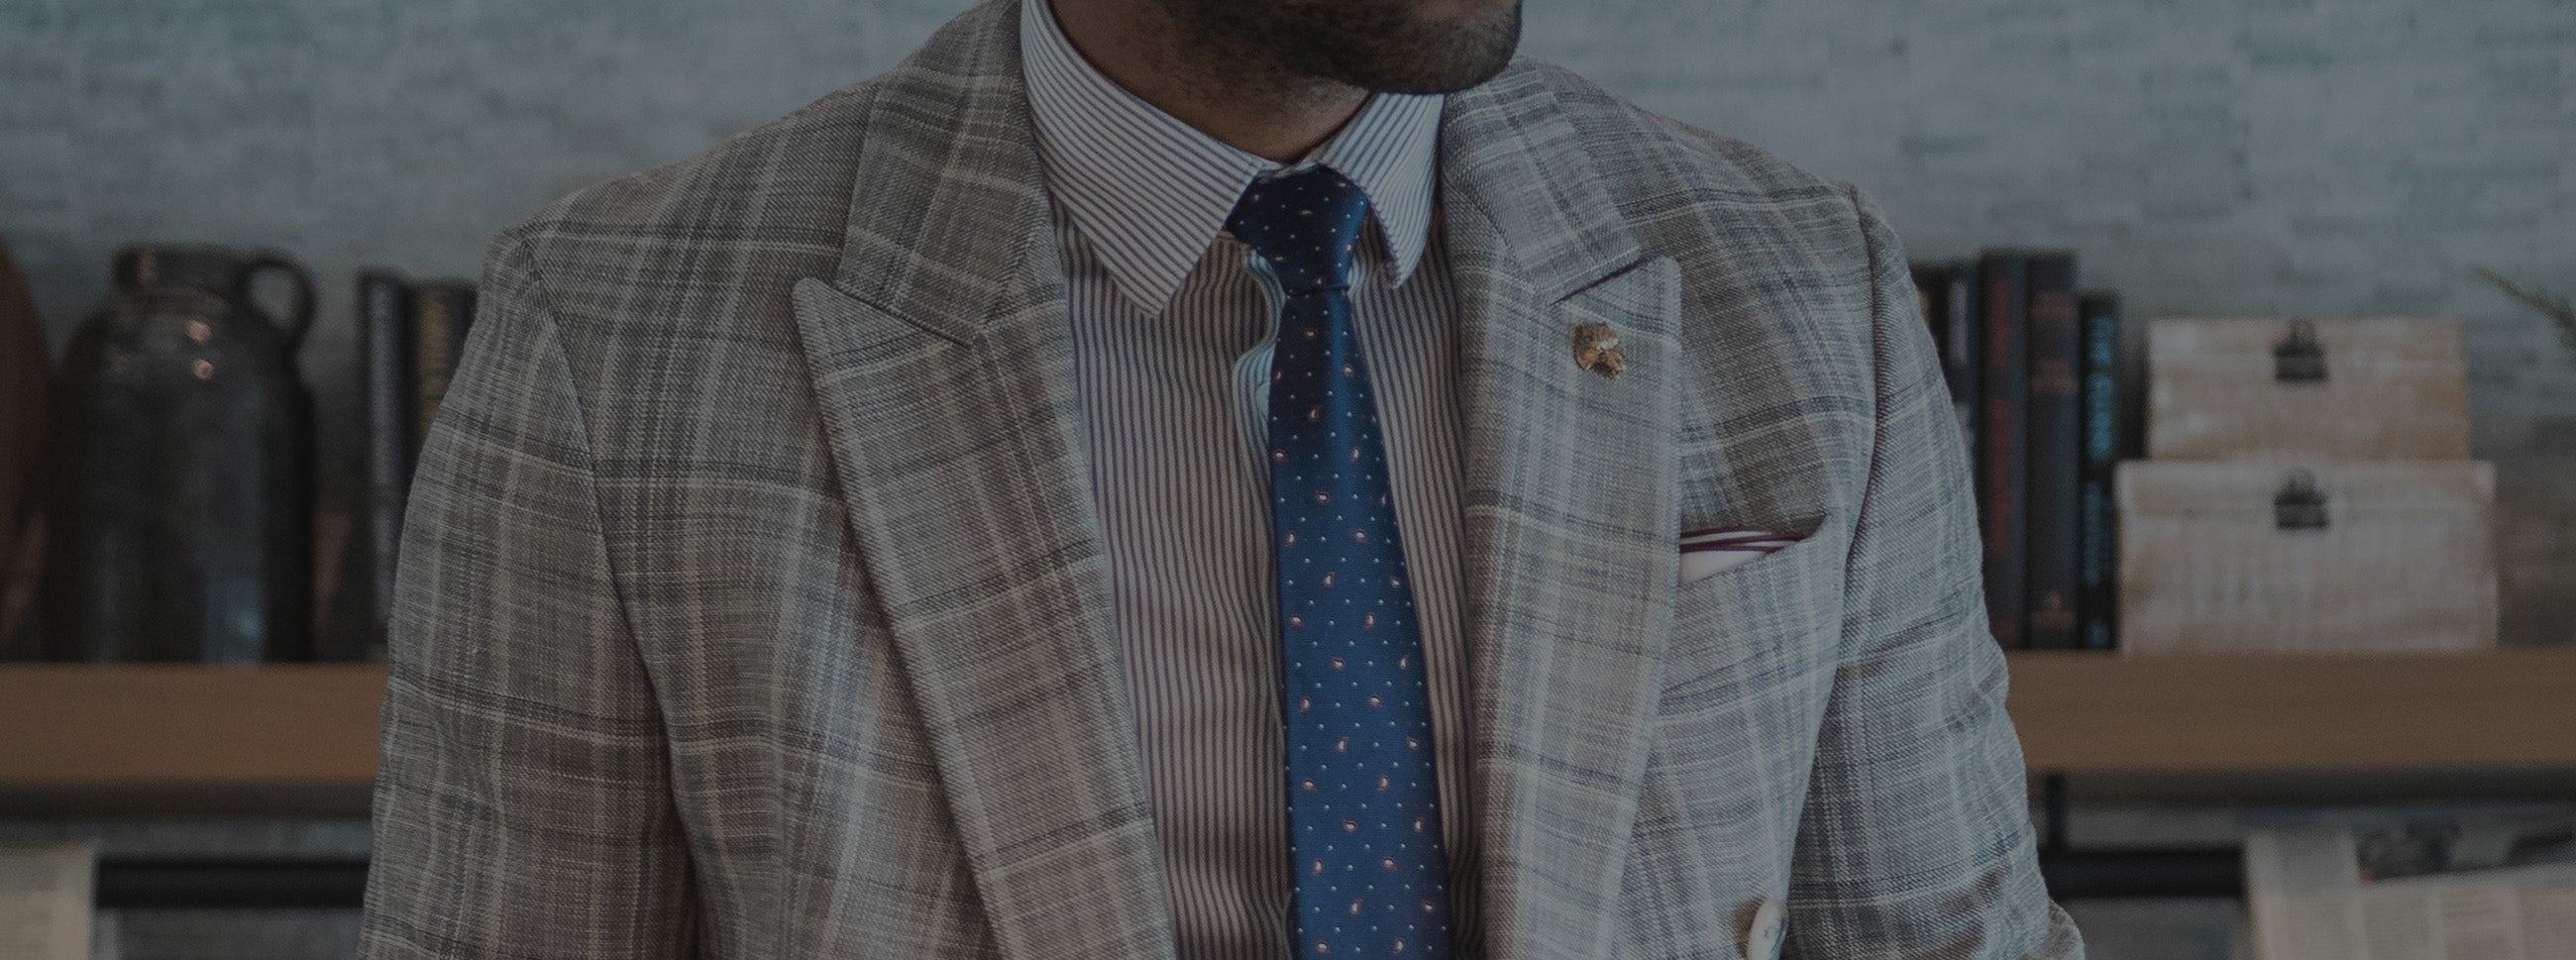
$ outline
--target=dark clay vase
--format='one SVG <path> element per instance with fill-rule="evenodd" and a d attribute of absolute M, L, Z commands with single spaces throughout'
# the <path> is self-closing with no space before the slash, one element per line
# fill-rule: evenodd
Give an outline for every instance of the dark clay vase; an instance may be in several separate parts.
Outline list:
<path fill-rule="evenodd" d="M 294 367 L 295 350 L 313 319 L 313 284 L 304 267 L 282 256 L 205 246 L 141 245 L 121 249 L 114 262 L 114 294 L 75 335 L 48 396 L 49 489 L 41 620 L 49 659 L 76 661 L 184 661 L 241 663 L 311 659 L 313 404 Z M 272 317 L 250 295 L 255 278 L 274 271 L 293 283 L 294 301 L 288 317 Z"/>

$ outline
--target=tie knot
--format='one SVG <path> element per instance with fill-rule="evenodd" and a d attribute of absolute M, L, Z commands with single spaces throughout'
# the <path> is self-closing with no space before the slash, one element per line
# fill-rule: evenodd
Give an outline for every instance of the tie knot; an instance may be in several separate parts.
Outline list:
<path fill-rule="evenodd" d="M 1368 202 L 1364 191 L 1346 176 L 1330 167 L 1318 165 L 1299 172 L 1256 182 L 1248 188 L 1226 221 L 1226 229 L 1266 259 L 1288 295 L 1345 288 Z"/>

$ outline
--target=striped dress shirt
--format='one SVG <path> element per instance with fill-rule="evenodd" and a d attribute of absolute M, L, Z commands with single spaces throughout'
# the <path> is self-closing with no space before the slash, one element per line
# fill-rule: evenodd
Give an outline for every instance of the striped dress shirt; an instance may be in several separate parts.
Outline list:
<path fill-rule="evenodd" d="M 1434 168 L 1441 97 L 1375 94 L 1337 134 L 1296 164 L 1284 166 L 1225 144 L 1150 105 L 1096 70 L 1063 34 L 1045 0 L 1023 2 L 1023 67 L 1063 263 L 1093 486 L 1113 570 L 1114 612 L 1136 706 L 1136 726 L 1183 960 L 1273 960 L 1291 955 L 1292 895 L 1265 422 L 1271 345 L 1282 297 L 1264 262 L 1222 228 L 1239 195 L 1256 179 L 1322 162 L 1353 178 L 1369 196 L 1373 224 L 1352 269 L 1351 299 L 1382 422 L 1397 514 L 1419 609 L 1451 890 L 1471 891 L 1475 860 L 1459 603 L 1461 460 L 1453 389 L 1454 294 L 1435 221 Z M 1471 897 L 1452 904 L 1458 946 L 1471 950 L 1477 925 Z"/>

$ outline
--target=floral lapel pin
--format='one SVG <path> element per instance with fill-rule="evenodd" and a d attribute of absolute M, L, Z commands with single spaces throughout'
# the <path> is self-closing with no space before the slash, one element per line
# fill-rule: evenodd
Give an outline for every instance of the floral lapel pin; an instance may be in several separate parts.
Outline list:
<path fill-rule="evenodd" d="M 1608 325 L 1599 323 L 1584 323 L 1576 326 L 1573 331 L 1573 357 L 1580 368 L 1607 378 L 1617 378 L 1625 368 L 1625 358 L 1620 349 L 1619 336 Z"/>

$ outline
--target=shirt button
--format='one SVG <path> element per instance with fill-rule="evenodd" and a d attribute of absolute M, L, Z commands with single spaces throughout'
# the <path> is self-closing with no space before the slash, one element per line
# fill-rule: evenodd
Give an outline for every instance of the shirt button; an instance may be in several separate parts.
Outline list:
<path fill-rule="evenodd" d="M 1782 902 L 1775 898 L 1765 898 L 1759 902 L 1744 932 L 1742 955 L 1749 960 L 1777 960 L 1785 932 Z"/>

